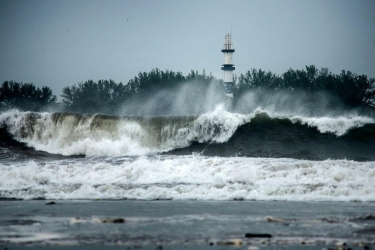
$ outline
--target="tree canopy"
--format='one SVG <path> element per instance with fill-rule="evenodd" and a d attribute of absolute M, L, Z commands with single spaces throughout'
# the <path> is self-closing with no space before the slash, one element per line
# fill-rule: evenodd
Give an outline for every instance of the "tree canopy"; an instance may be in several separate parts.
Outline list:
<path fill-rule="evenodd" d="M 164 90 L 164 95 L 159 95 L 157 100 L 162 100 L 168 95 L 175 95 L 173 91 L 189 86 L 187 90 L 192 97 L 184 97 L 186 101 L 192 102 L 196 100 L 204 99 L 209 86 L 214 86 L 216 95 L 223 95 L 218 98 L 224 98 L 223 81 L 205 73 L 192 70 L 185 77 L 181 72 L 165 71 L 156 68 L 148 72 L 141 72 L 127 83 L 117 83 L 112 80 L 100 80 L 96 82 L 89 80 L 63 88 L 61 96 L 63 100 L 58 104 L 56 97 L 48 87 L 37 88 L 33 83 L 20 83 L 12 81 L 5 81 L 0 88 L 0 106 L 1 110 L 16 108 L 23 110 L 42 111 L 47 107 L 59 107 L 63 111 L 87 113 L 94 113 L 117 114 L 121 106 L 131 103 L 135 108 L 140 107 L 149 99 Z M 267 94 L 281 91 L 295 93 L 304 92 L 312 96 L 316 93 L 325 92 L 339 99 L 346 105 L 354 107 L 358 106 L 375 108 L 375 79 L 343 70 L 340 74 L 334 74 L 326 68 L 317 69 L 313 64 L 301 70 L 290 69 L 281 75 L 277 75 L 269 71 L 267 72 L 261 69 L 252 69 L 235 79 L 234 99 L 239 100 L 247 91 L 263 91 Z M 161 108 L 166 108 L 172 104 L 172 100 L 160 102 Z"/>
<path fill-rule="evenodd" d="M 62 104 L 65 111 L 79 112 L 86 113 L 113 113 L 116 109 L 120 102 L 122 102 L 128 94 L 127 89 L 122 83 L 116 83 L 112 80 L 99 80 L 97 83 L 92 80 L 87 80 L 89 81 L 79 83 L 70 87 L 65 87 L 62 91 Z"/>
<path fill-rule="evenodd" d="M 17 108 L 26 111 L 41 111 L 45 108 L 50 105 L 55 106 L 57 105 L 56 100 L 56 96 L 52 94 L 52 90 L 48 87 L 37 88 L 33 83 L 20 83 L 12 81 L 4 81 L 0 88 L 0 102 L 2 110 L 7 109 Z"/>
<path fill-rule="evenodd" d="M 141 105 L 149 98 L 153 96 L 157 91 L 168 90 L 172 90 L 186 84 L 194 84 L 206 86 L 213 81 L 221 81 L 216 79 L 211 74 L 206 76 L 205 71 L 201 73 L 192 70 L 187 76 L 183 76 L 181 72 L 175 72 L 167 70 L 163 71 L 156 68 L 148 72 L 141 72 L 126 84 L 117 83 L 112 80 L 99 80 L 97 83 L 92 80 L 85 81 L 69 87 L 65 87 L 61 93 L 63 109 L 67 111 L 87 113 L 99 113 L 114 114 L 118 113 L 118 109 L 121 108 L 122 104 L 130 101 L 135 102 Z M 195 91 L 199 91 L 198 87 Z"/>
<path fill-rule="evenodd" d="M 257 90 L 280 91 L 280 90 L 289 92 L 298 91 L 304 91 L 308 93 L 320 92 L 324 91 L 342 100 L 344 104 L 351 106 L 365 106 L 375 108 L 375 79 L 369 78 L 365 75 L 358 75 L 351 72 L 343 70 L 340 74 L 335 75 L 326 68 L 318 70 L 314 65 L 310 65 L 301 70 L 295 70 L 291 69 L 279 76 L 272 73 L 270 71 L 266 72 L 261 69 L 257 70 L 253 69 L 239 76 L 237 87 L 235 91 L 236 97 L 240 96 L 249 90 Z"/>

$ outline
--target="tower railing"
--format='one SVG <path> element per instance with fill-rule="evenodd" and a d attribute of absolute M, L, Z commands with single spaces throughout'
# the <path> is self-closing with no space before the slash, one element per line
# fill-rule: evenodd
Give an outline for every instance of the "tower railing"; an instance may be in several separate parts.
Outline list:
<path fill-rule="evenodd" d="M 231 41 L 231 33 L 230 35 L 229 33 L 225 35 L 225 42 L 223 46 L 223 50 L 234 50 L 233 45 L 233 43 Z"/>

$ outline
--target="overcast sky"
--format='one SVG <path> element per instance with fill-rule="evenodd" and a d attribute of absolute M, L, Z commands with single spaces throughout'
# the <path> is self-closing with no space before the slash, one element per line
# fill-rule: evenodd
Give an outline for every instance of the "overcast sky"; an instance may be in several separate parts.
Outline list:
<path fill-rule="evenodd" d="M 224 78 L 220 68 L 224 58 L 221 52 L 225 33 L 232 31 L 235 52 L 233 58 L 236 69 L 234 73 L 238 75 L 252 68 L 267 70 L 280 74 L 291 68 L 300 69 L 312 64 L 319 68 L 328 67 L 335 75 L 343 69 L 375 78 L 375 0 L 344 1 L 346 0 L 277 1 L 177 0 L 129 0 L 123 1 L 51 0 L 0 0 L 0 81 L 11 80 L 22 82 L 31 82 L 38 86 L 49 86 L 58 97 L 63 87 L 87 80 L 112 79 L 117 82 L 126 83 L 141 71 L 149 72 L 153 68 L 164 70 L 180 71 L 185 75 L 192 69 L 211 73 L 218 78 Z"/>

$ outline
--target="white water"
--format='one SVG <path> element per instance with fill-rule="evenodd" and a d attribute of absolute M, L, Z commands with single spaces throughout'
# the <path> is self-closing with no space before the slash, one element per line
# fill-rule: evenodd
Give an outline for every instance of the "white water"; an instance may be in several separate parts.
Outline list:
<path fill-rule="evenodd" d="M 375 122 L 372 118 L 362 116 L 316 117 L 289 116 L 274 114 L 260 109 L 248 114 L 229 113 L 222 104 L 213 111 L 179 123 L 167 122 L 160 127 L 158 124 L 152 124 L 134 119 L 110 120 L 103 124 L 94 123 L 95 116 L 88 116 L 87 120 L 80 116 L 67 116 L 57 122 L 53 122 L 51 113 L 36 113 L 37 117 L 36 124 L 32 126 L 32 131 L 27 124 L 31 121 L 27 116 L 33 113 L 26 112 L 12 111 L 0 114 L 0 126 L 6 125 L 10 133 L 18 140 L 36 149 L 50 153 L 66 155 L 107 156 L 144 155 L 155 154 L 189 146 L 193 142 L 206 142 L 223 143 L 229 140 L 239 126 L 249 122 L 258 114 L 266 114 L 272 118 L 286 118 L 294 122 L 317 128 L 322 133 L 332 133 L 342 137 L 349 129 L 360 127 L 366 124 Z M 21 135 L 26 132 L 26 136 Z"/>
<path fill-rule="evenodd" d="M 309 161 L 305 160 L 261 158 L 232 158 L 193 156 L 161 156 L 147 157 L 133 157 L 87 158 L 39 163 L 32 161 L 8 165 L 0 164 L 1 177 L 0 188 L 0 197 L 30 199 L 41 197 L 48 199 L 143 199 L 149 200 L 162 199 L 175 199 L 226 200 L 237 199 L 311 201 L 375 201 L 375 162 L 356 162 L 344 160 Z"/>
<path fill-rule="evenodd" d="M 295 123 L 299 122 L 304 125 L 306 124 L 310 127 L 315 127 L 322 133 L 332 133 L 338 135 L 336 136 L 341 136 L 345 134 L 349 129 L 361 127 L 367 124 L 374 123 L 374 119 L 366 117 L 345 117 L 341 116 L 335 117 L 323 117 L 315 118 L 317 117 L 308 118 L 297 116 L 291 118 L 291 121 Z"/>

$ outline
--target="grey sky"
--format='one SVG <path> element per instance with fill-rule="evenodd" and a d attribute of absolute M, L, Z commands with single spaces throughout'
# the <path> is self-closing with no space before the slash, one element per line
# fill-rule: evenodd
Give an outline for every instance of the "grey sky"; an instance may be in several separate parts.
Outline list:
<path fill-rule="evenodd" d="M 308 65 L 315 64 L 318 68 L 327 67 L 334 73 L 338 73 L 343 69 L 375 78 L 375 1 L 371 0 L 347 1 L 343 0 L 293 1 L 253 1 L 201 0 L 109 1 L 66 0 L 62 1 L 36 0 L 29 1 L 1 0 L 0 5 L 0 81 L 11 80 L 26 82 L 32 82 L 38 86 L 49 86 L 58 97 L 63 87 L 87 80 L 111 79 L 125 83 L 142 71 L 149 72 L 152 68 L 167 69 L 187 74 L 191 69 L 212 73 L 215 77 L 222 78 L 224 73 L 219 69 L 224 60 L 221 51 L 225 33 L 232 30 L 234 46 L 236 50 L 233 58 L 237 75 L 253 68 L 268 70 L 280 74 L 290 68 L 301 69 Z"/>

